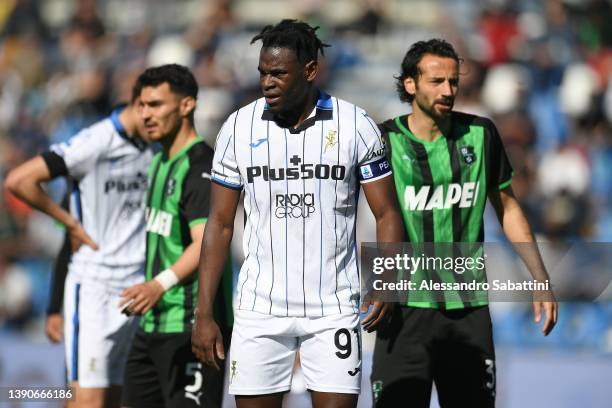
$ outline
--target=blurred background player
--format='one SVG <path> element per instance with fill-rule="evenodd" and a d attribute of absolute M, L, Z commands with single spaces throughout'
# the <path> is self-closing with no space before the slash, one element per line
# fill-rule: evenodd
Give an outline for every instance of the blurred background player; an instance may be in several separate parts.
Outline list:
<path fill-rule="evenodd" d="M 223 371 L 204 369 L 191 350 L 191 330 L 198 288 L 196 270 L 200 254 L 201 242 L 209 211 L 210 179 L 213 152 L 196 133 L 193 123 L 198 91 L 197 83 L 191 72 L 184 66 L 170 64 L 147 69 L 137 80 L 133 92 L 134 98 L 140 98 L 140 112 L 149 140 L 161 143 L 162 151 L 156 154 L 149 169 L 149 186 L 146 205 L 147 232 L 146 241 L 146 282 L 129 287 L 123 291 L 121 305 L 126 306 L 126 313 L 143 315 L 131 348 L 126 368 L 123 401 L 123 406 L 148 408 L 163 407 L 221 407 L 223 391 Z M 217 298 L 218 316 L 224 328 L 228 326 L 231 307 L 222 294 Z M 231 288 L 231 274 L 227 273 L 228 287 Z M 232 299 L 229 291 L 227 299 Z"/>
<path fill-rule="evenodd" d="M 212 178 L 211 214 L 204 239 L 200 271 L 200 286 L 193 338 L 194 350 L 206 365 L 217 368 L 225 356 L 222 333 L 214 320 L 213 303 L 233 233 L 234 219 L 242 189 L 245 193 L 246 224 L 243 244 L 247 254 L 238 279 L 235 298 L 236 319 L 232 337 L 229 361 L 230 379 L 229 393 L 235 395 L 238 407 L 281 407 L 284 393 L 289 391 L 297 352 L 314 407 L 355 407 L 360 390 L 361 368 L 361 333 L 358 311 L 368 311 L 369 302 L 360 299 L 355 230 L 357 196 L 361 185 L 376 220 L 377 240 L 384 242 L 399 242 L 402 238 L 401 219 L 380 135 L 376 125 L 361 108 L 327 94 L 314 85 L 319 69 L 318 54 L 327 46 L 316 35 L 317 28 L 296 20 L 284 20 L 273 26 L 266 26 L 250 43 L 262 40 L 258 68 L 263 97 L 231 114 L 223 126 L 217 138 Z M 386 303 L 374 302 L 372 310 L 362 322 L 368 332 L 376 328 L 387 311 Z"/>
<path fill-rule="evenodd" d="M 50 150 L 26 162 L 9 173 L 5 184 L 8 189 L 31 206 L 49 215 L 64 225 L 70 237 L 73 254 L 65 284 L 64 305 L 64 330 L 68 379 L 75 388 L 76 407 L 118 407 L 125 362 L 130 342 L 137 326 L 137 319 L 121 314 L 117 309 L 122 289 L 144 278 L 144 197 L 147 182 L 146 173 L 152 154 L 142 137 L 143 129 L 133 101 L 129 105 L 115 109 L 109 117 L 81 131 L 67 142 L 52 146 Z M 69 176 L 74 180 L 70 213 L 55 203 L 42 188 L 40 184 L 60 176 Z"/>
<path fill-rule="evenodd" d="M 483 216 L 487 197 L 492 203 L 504 232 L 510 242 L 530 244 L 535 242 L 531 229 L 512 191 L 512 169 L 494 124 L 485 118 L 452 110 L 459 85 L 460 59 L 451 45 L 443 40 L 433 39 L 414 43 L 405 55 L 397 81 L 397 90 L 401 100 L 411 105 L 412 112 L 384 122 L 381 126 L 410 243 L 471 243 L 484 242 Z M 410 293 L 405 305 L 396 309 L 389 325 L 377 333 L 372 378 L 374 398 L 377 407 L 394 407 L 404 397 L 412 407 L 429 407 L 433 381 L 436 386 L 440 407 L 493 407 L 495 403 L 496 368 L 491 323 L 486 293 L 451 291 Z M 487 282 L 484 270 L 471 270 L 461 273 L 430 270 L 409 275 L 419 288 L 421 280 L 430 279 L 442 282 Z M 557 305 L 551 291 L 546 298 L 533 296 L 535 321 L 540 323 L 542 310 L 546 314 L 542 332 L 547 336 L 557 322 Z M 543 283 L 549 278 L 535 246 L 536 255 L 526 264 L 534 278 Z"/>
<path fill-rule="evenodd" d="M 65 281 L 67 276 L 71 253 L 70 233 L 66 232 L 64 238 L 61 249 L 58 253 L 54 263 L 51 277 L 49 302 L 46 311 L 47 315 L 45 327 L 45 332 L 49 340 L 54 343 L 63 341 L 64 325 L 62 311 L 62 307 L 64 296 Z M 69 209 L 69 193 L 67 193 L 61 203 L 64 208 Z"/>

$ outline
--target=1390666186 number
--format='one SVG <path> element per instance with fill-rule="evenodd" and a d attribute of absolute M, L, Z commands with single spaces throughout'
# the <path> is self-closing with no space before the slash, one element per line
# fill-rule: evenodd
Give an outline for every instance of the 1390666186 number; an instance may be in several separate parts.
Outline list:
<path fill-rule="evenodd" d="M 24 401 L 34 401 L 57 400 L 70 400 L 74 399 L 74 393 L 72 389 L 68 387 L 2 387 L 0 390 L 0 402 L 13 401 L 17 400 Z"/>

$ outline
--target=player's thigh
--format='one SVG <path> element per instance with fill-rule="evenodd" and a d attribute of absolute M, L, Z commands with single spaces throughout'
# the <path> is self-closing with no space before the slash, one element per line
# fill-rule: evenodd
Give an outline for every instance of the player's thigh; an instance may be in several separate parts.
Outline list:
<path fill-rule="evenodd" d="M 112 294 L 109 298 L 106 309 L 107 317 L 105 322 L 106 326 L 105 332 L 106 336 L 103 340 L 105 345 L 103 349 L 108 351 L 108 376 L 111 384 L 116 385 L 120 385 L 124 383 L 124 371 L 134 336 L 139 327 L 139 316 L 133 316 L 128 317 L 120 312 L 117 306 L 120 300 L 119 294 Z"/>
<path fill-rule="evenodd" d="M 495 357 L 493 342 L 491 322 L 488 307 L 481 307 L 452 313 L 452 336 L 445 342 L 441 343 L 437 349 L 434 376 L 440 404 L 442 408 L 468 406 L 476 408 L 494 407 L 495 403 L 496 376 Z"/>
<path fill-rule="evenodd" d="M 392 407 L 399 401 L 410 395 L 411 407 L 429 407 L 431 395 L 433 376 L 433 364 L 432 347 L 436 324 L 435 310 L 401 307 L 396 307 L 387 325 L 378 330 L 374 351 L 372 372 L 371 377 L 372 395 L 376 407 Z"/>
<path fill-rule="evenodd" d="M 78 380 L 81 388 L 106 388 L 113 384 L 118 385 L 123 383 L 123 374 L 129 346 L 137 323 L 137 318 L 122 315 L 117 307 L 118 298 L 115 294 L 107 292 L 97 284 L 82 282 L 80 289 L 80 297 L 79 312 L 81 316 L 79 323 L 78 366 Z"/>
<path fill-rule="evenodd" d="M 237 408 L 282 408 L 283 397 L 285 393 L 275 393 L 277 394 L 257 395 L 237 395 L 235 399 Z"/>
<path fill-rule="evenodd" d="M 157 369 L 151 357 L 152 350 L 151 343 L 145 332 L 139 329 L 136 334 L 132 342 L 125 367 L 124 376 L 124 383 L 122 393 L 122 406 L 132 408 L 164 408 L 164 401 L 161 383 L 158 377 Z"/>
<path fill-rule="evenodd" d="M 78 355 L 79 333 L 79 322 L 81 317 L 79 313 L 80 293 L 80 285 L 77 279 L 69 272 L 65 280 L 63 304 L 64 313 L 64 343 L 65 351 L 67 382 L 74 382 L 78 380 Z"/>
<path fill-rule="evenodd" d="M 289 391 L 298 345 L 297 337 L 291 334 L 291 325 L 295 318 L 287 317 L 279 317 L 241 310 L 237 310 L 235 316 L 229 358 L 226 364 L 229 372 L 229 393 L 233 395 L 248 396 L 280 393 Z"/>
<path fill-rule="evenodd" d="M 159 334 L 155 340 L 155 345 L 152 349 L 159 380 L 162 386 L 166 408 L 213 407 L 221 407 L 223 395 L 224 366 L 219 370 L 204 366 L 195 356 L 191 349 L 191 333 L 172 333 L 170 334 Z"/>
<path fill-rule="evenodd" d="M 359 394 L 360 388 L 362 367 L 361 350 L 361 329 L 359 325 L 359 315 L 354 314 L 350 315 L 334 315 L 317 318 L 309 319 L 309 328 L 305 331 L 311 334 L 300 337 L 300 357 L 302 369 L 307 388 L 312 391 L 326 393 Z"/>

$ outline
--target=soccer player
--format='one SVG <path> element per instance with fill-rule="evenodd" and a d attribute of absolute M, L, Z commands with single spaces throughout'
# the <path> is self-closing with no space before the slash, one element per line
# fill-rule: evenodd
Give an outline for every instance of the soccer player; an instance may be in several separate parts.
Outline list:
<path fill-rule="evenodd" d="M 153 155 L 143 139 L 144 129 L 140 127 L 140 120 L 133 102 L 114 111 L 110 116 L 73 136 L 68 142 L 51 146 L 50 150 L 32 159 L 13 170 L 6 179 L 7 188 L 33 207 L 51 216 L 65 226 L 72 242 L 72 254 L 64 291 L 64 329 L 68 380 L 75 389 L 76 407 L 110 407 L 119 405 L 123 373 L 129 345 L 137 327 L 137 319 L 122 315 L 117 309 L 121 291 L 132 284 L 142 281 L 144 276 L 144 195 L 146 191 L 146 171 Z M 74 180 L 70 212 L 53 201 L 41 187 L 41 183 L 66 174 Z"/>
<path fill-rule="evenodd" d="M 46 334 L 49 340 L 54 343 L 60 342 L 63 338 L 63 325 L 64 327 L 62 312 L 63 296 L 70 258 L 71 253 L 70 248 L 70 235 L 66 233 L 62 246 L 58 254 L 52 271 L 50 297 L 47 309 L 47 316 L 45 328 Z"/>
<path fill-rule="evenodd" d="M 208 215 L 211 171 L 213 152 L 196 133 L 193 122 L 198 89 L 196 81 L 189 69 L 179 65 L 171 64 L 147 69 L 137 80 L 132 94 L 140 99 L 141 112 L 148 138 L 161 144 L 163 150 L 156 154 L 149 169 L 149 185 L 146 204 L 147 235 L 146 240 L 146 282 L 125 289 L 121 303 L 129 314 L 144 314 L 133 342 L 126 367 L 123 401 L 123 406 L 152 408 L 159 407 L 221 407 L 223 384 L 223 373 L 212 369 L 204 370 L 192 352 L 190 339 L 197 289 L 197 269 L 203 232 Z M 223 297 L 219 296 L 219 316 L 224 319 Z"/>
<path fill-rule="evenodd" d="M 212 304 L 232 235 L 234 218 L 242 190 L 247 221 L 243 242 L 246 257 L 238 278 L 234 304 L 235 320 L 229 359 L 230 393 L 235 395 L 238 407 L 281 407 L 283 394 L 289 390 L 296 352 L 300 353 L 302 370 L 315 407 L 355 407 L 360 389 L 361 353 L 359 318 L 360 286 L 355 237 L 355 226 L 358 192 L 361 185 L 376 219 L 378 241 L 395 242 L 402 240 L 401 218 L 393 189 L 393 183 L 378 129 L 363 109 L 327 94 L 313 85 L 319 70 L 318 55 L 326 45 L 315 35 L 316 28 L 295 20 L 284 20 L 274 26 L 266 26 L 251 42 L 262 41 L 258 68 L 263 97 L 231 114 L 218 134 L 212 172 L 211 211 L 203 243 L 197 311 L 192 341 L 194 350 L 203 363 L 216 367 L 224 356 L 222 336 L 214 320 Z M 372 311 L 363 321 L 364 328 L 370 331 L 376 328 L 387 311 L 387 304 L 374 302 Z M 362 302 L 362 309 L 368 310 L 369 302 Z"/>
<path fill-rule="evenodd" d="M 381 127 L 392 169 L 409 241 L 414 244 L 426 242 L 441 243 L 457 242 L 474 243 L 483 242 L 483 214 L 487 197 L 495 209 L 506 236 L 513 243 L 535 243 L 528 223 L 512 191 L 512 170 L 499 135 L 493 123 L 485 118 L 453 111 L 453 103 L 458 90 L 460 59 L 451 45 L 443 40 L 433 39 L 415 43 L 405 55 L 397 82 L 397 89 L 401 100 L 411 104 L 413 112 L 384 122 Z M 441 407 L 493 407 L 495 398 L 496 371 L 490 316 L 486 297 L 473 296 L 466 298 L 456 293 L 444 293 L 444 302 L 432 293 L 430 297 L 408 299 L 404 306 L 396 308 L 389 325 L 377 332 L 372 377 L 373 393 L 377 407 L 395 407 L 398 401 L 405 400 L 413 407 L 429 407 L 432 382 L 435 382 Z M 557 318 L 557 305 L 551 292 L 533 302 L 536 323 L 540 321 L 543 308 L 546 316 L 543 331 L 546 336 L 553 328 Z M 531 267 L 541 281 L 548 277 L 538 253 Z M 468 275 L 463 276 L 450 273 L 447 279 L 468 279 Z M 470 277 L 487 281 L 483 274 Z"/>

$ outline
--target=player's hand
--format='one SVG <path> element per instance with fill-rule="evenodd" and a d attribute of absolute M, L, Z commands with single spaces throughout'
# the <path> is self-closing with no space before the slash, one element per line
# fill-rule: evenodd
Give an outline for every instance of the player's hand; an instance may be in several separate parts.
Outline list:
<path fill-rule="evenodd" d="M 63 316 L 59 313 L 54 313 L 47 316 L 45 331 L 46 331 L 46 335 L 51 342 L 56 343 L 60 342 L 63 338 Z"/>
<path fill-rule="evenodd" d="M 120 308 L 127 304 L 124 313 L 131 315 L 141 315 L 147 312 L 155 306 L 163 294 L 164 290 L 160 283 L 155 280 L 150 281 L 134 285 L 124 290 L 121 295 L 122 298 L 119 305 Z"/>
<path fill-rule="evenodd" d="M 65 225 L 70 235 L 71 247 L 73 253 L 79 249 L 81 245 L 85 244 L 95 250 L 98 250 L 98 246 L 87 233 L 84 229 L 81 223 L 75 220 L 71 225 Z"/>
<path fill-rule="evenodd" d="M 361 306 L 361 313 L 366 313 L 371 305 L 373 310 L 362 320 L 363 329 L 368 332 L 372 332 L 380 327 L 381 323 L 385 321 L 387 317 L 391 315 L 393 304 L 388 302 L 373 300 L 366 295 L 366 296 Z"/>
<path fill-rule="evenodd" d="M 556 300 L 552 291 L 536 291 L 534 294 L 533 306 L 534 312 L 534 320 L 536 323 L 540 323 L 542 315 L 542 309 L 544 310 L 545 318 L 544 324 L 541 332 L 546 336 L 552 331 L 557 321 L 558 313 L 558 305 Z"/>
<path fill-rule="evenodd" d="M 217 324 L 212 316 L 200 316 L 196 313 L 192 335 L 192 350 L 195 355 L 202 363 L 215 369 L 220 371 L 220 366 L 218 360 L 225 360 L 225 355 L 222 334 Z"/>

